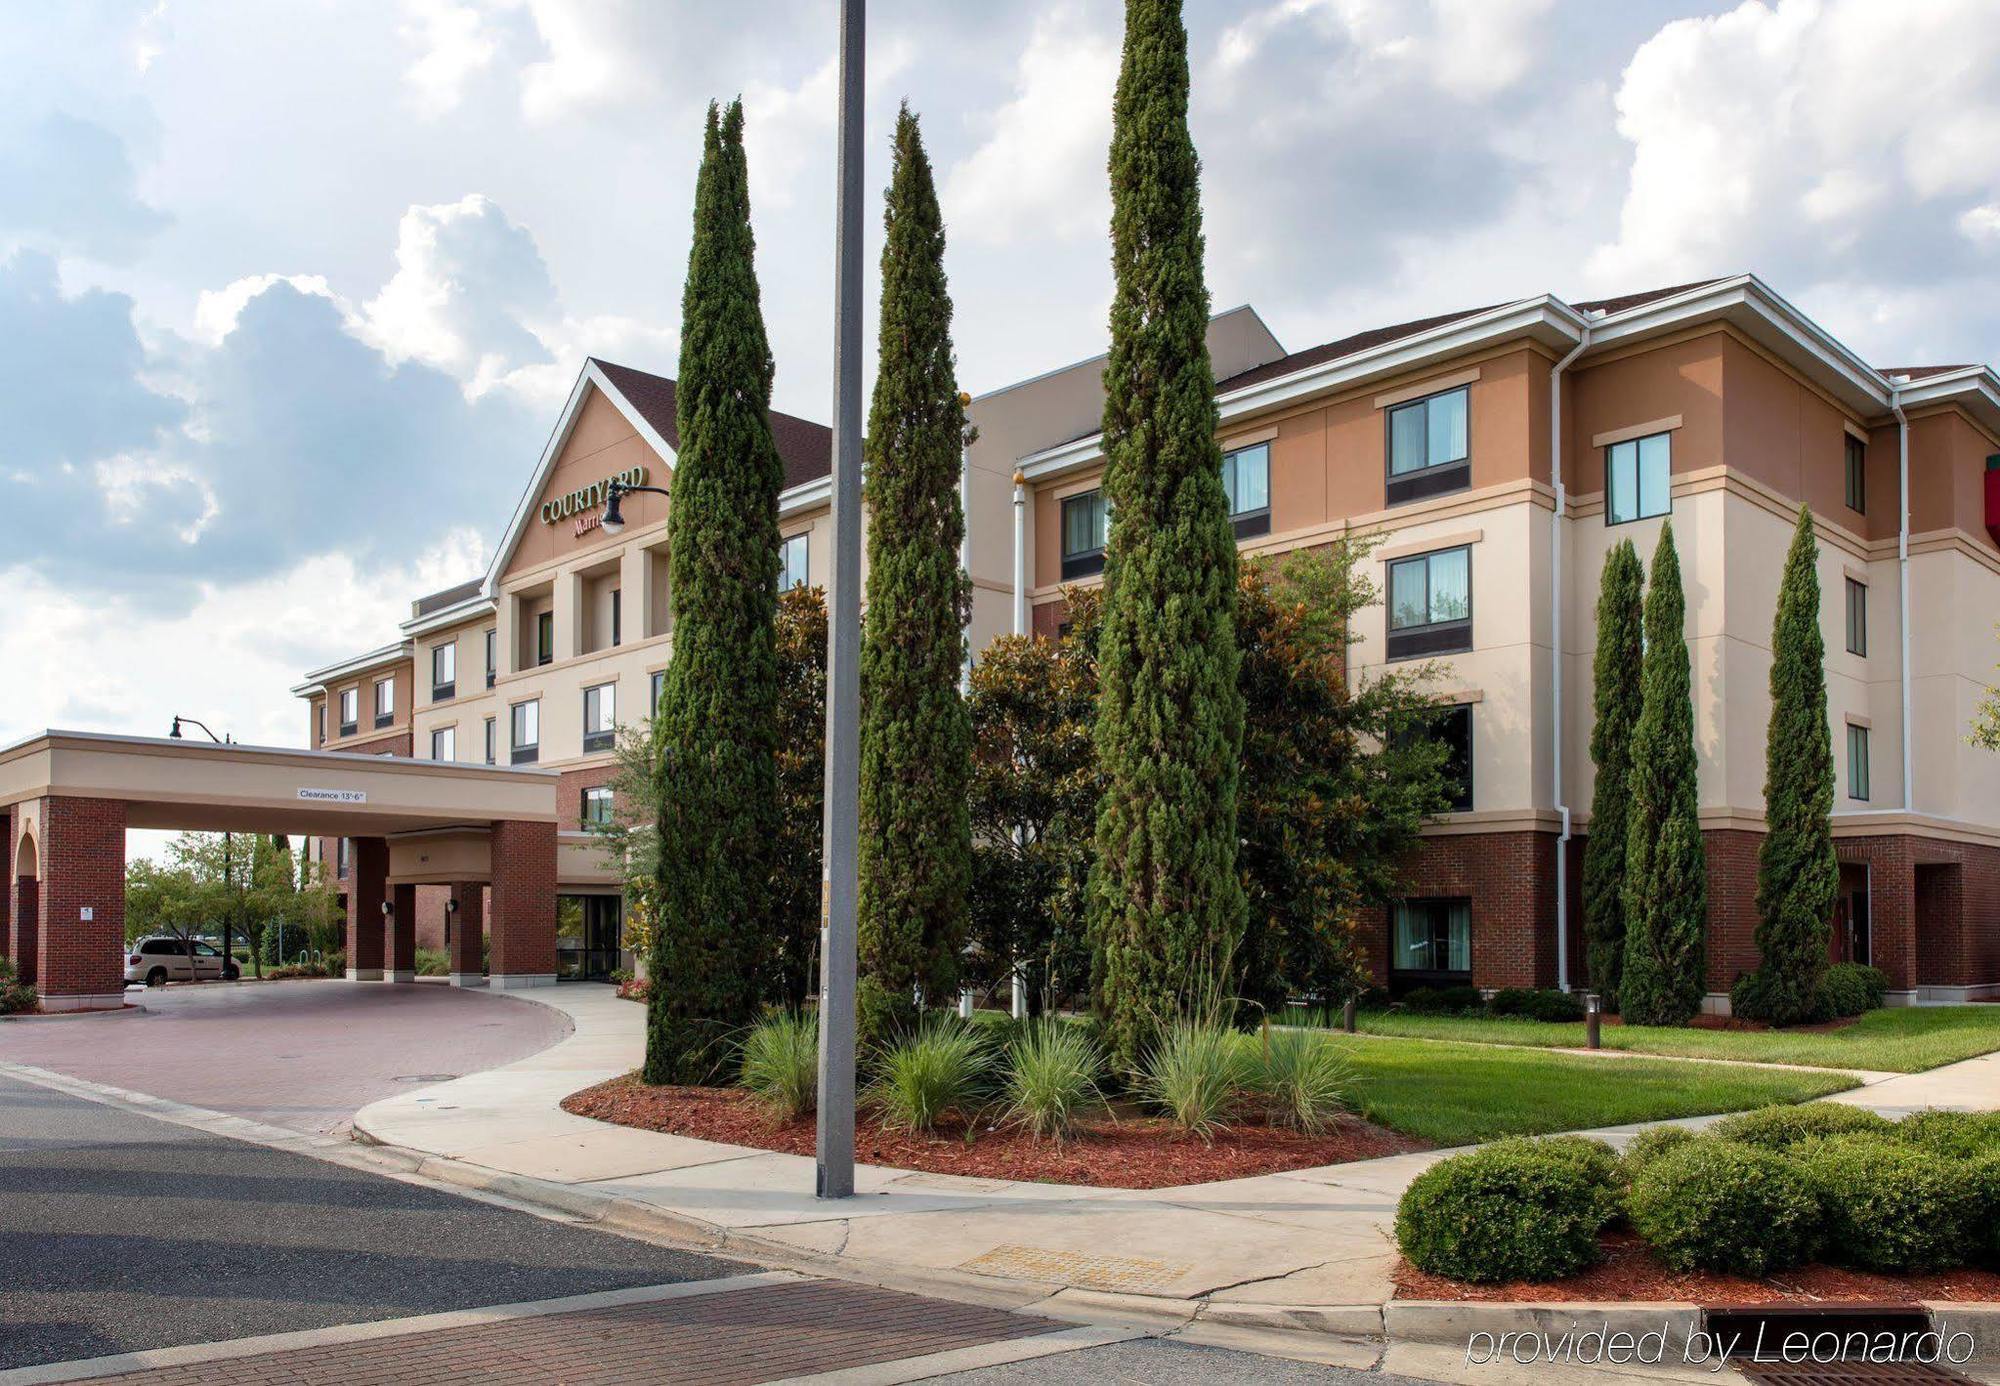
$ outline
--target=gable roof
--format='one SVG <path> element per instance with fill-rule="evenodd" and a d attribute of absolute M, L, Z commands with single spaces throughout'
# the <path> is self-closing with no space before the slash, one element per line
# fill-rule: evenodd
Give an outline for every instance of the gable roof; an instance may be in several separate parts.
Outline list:
<path fill-rule="evenodd" d="M 672 449 L 678 450 L 677 387 L 675 380 L 593 357 L 587 363 L 598 368 L 615 387 L 619 395 L 651 425 Z M 786 490 L 832 474 L 831 429 L 827 426 L 774 410 L 770 414 L 773 436 L 784 465 Z"/>

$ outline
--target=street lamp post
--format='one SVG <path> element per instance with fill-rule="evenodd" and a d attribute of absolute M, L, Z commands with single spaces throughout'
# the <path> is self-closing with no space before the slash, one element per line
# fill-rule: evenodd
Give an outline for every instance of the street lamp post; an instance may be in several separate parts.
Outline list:
<path fill-rule="evenodd" d="M 198 728 L 217 744 L 231 744 L 227 736 L 219 737 L 200 720 L 175 715 L 172 720 L 169 736 L 173 739 L 183 739 L 182 728 L 184 723 Z M 233 834 L 225 828 L 224 833 L 224 854 L 225 892 L 233 890 Z M 226 915 L 222 922 L 222 963 L 224 978 L 231 961 L 232 921 Z M 194 959 L 190 955 L 189 964 L 193 969 Z"/>
<path fill-rule="evenodd" d="M 853 1196 L 854 1170 L 859 722 L 863 172 L 865 0 L 841 0 L 838 117 L 832 512 L 834 558 L 829 599 L 829 642 L 822 898 L 821 967 L 816 1193 L 823 1200 Z"/>

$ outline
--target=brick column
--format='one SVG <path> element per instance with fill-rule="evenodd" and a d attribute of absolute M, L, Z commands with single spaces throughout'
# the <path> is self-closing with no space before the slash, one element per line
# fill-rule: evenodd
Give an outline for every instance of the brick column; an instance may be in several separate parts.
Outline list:
<path fill-rule="evenodd" d="M 491 838 L 492 915 L 490 985 L 500 990 L 553 984 L 556 970 L 556 825 L 552 822 L 508 820 L 494 823 Z"/>
<path fill-rule="evenodd" d="M 346 889 L 348 908 L 347 939 L 347 978 L 351 981 L 379 981 L 383 978 L 385 927 L 382 905 L 387 896 L 388 847 L 385 839 L 360 837 L 351 839 L 350 861 Z"/>
<path fill-rule="evenodd" d="M 457 908 L 448 914 L 451 958 L 450 982 L 455 986 L 481 986 L 485 984 L 483 949 L 485 935 L 484 882 L 458 882 L 450 886 L 450 899 Z"/>
<path fill-rule="evenodd" d="M 36 979 L 43 1007 L 50 1011 L 120 1007 L 123 1003 L 124 889 L 126 807 L 122 801 L 52 796 L 41 801 L 37 947 L 39 954 Z"/>
<path fill-rule="evenodd" d="M 387 979 L 394 982 L 415 982 L 415 966 L 417 890 L 416 885 L 398 884 L 392 887 L 392 913 L 389 929 L 389 951 Z"/>
<path fill-rule="evenodd" d="M 12 935 L 11 918 L 16 845 L 13 808 L 0 808 L 0 852 L 5 852 L 0 857 L 0 957 L 11 959 L 15 957 Z"/>
<path fill-rule="evenodd" d="M 40 918 L 39 901 L 39 881 L 37 877 L 24 875 L 14 881 L 13 940 L 9 955 L 14 959 L 19 979 L 26 984 L 38 985 L 39 959 L 38 936 Z"/>

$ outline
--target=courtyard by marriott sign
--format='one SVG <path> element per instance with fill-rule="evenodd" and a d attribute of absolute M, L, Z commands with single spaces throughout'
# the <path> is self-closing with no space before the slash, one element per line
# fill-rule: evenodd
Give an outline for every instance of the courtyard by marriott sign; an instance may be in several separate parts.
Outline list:
<path fill-rule="evenodd" d="M 625 486 L 645 485 L 649 470 L 643 465 L 636 466 L 584 487 L 545 501 L 540 508 L 540 518 L 546 524 L 553 525 L 574 517 L 575 531 L 579 535 L 597 527 L 601 522 L 601 513 L 613 481 Z"/>

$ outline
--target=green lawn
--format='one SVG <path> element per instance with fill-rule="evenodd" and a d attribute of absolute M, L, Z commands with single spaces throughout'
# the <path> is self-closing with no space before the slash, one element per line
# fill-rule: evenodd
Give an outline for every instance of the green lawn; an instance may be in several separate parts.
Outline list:
<path fill-rule="evenodd" d="M 1441 1145 L 1461 1145 L 1513 1134 L 1536 1134 L 1708 1114 L 1811 1099 L 1858 1085 L 1846 1075 L 1684 1063 L 1663 1059 L 1597 1059 L 1525 1049 L 1442 1043 L 1343 1039 L 1357 1069 L 1363 1113 L 1379 1123 Z"/>
<path fill-rule="evenodd" d="M 1896 1007 L 1869 1012 L 1851 1026 L 1825 1032 L 1703 1030 L 1694 1028 L 1602 1026 L 1603 1047 L 1657 1055 L 1914 1072 L 2000 1049 L 2000 1004 L 1937 1007 Z M 1399 1012 L 1362 1012 L 1357 1027 L 1370 1034 L 1535 1047 L 1582 1047 L 1586 1042 L 1584 1024 L 1552 1024 L 1515 1019 L 1414 1016 Z"/>

